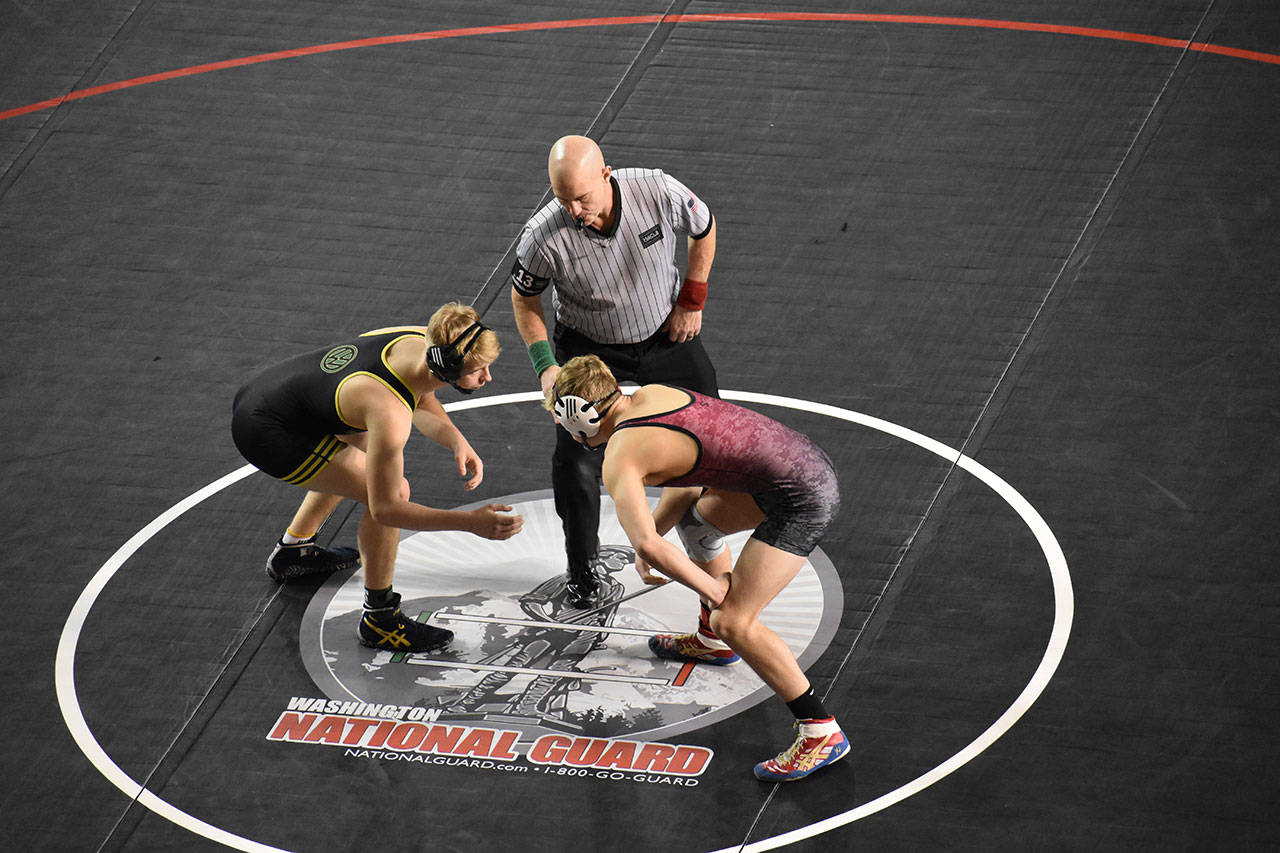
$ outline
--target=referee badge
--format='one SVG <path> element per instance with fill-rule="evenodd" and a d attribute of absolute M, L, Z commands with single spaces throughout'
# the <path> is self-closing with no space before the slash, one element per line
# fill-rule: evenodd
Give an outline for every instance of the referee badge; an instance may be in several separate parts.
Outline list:
<path fill-rule="evenodd" d="M 654 225 L 654 226 L 642 232 L 638 235 L 642 247 L 647 248 L 663 239 L 663 233 L 660 225 Z"/>

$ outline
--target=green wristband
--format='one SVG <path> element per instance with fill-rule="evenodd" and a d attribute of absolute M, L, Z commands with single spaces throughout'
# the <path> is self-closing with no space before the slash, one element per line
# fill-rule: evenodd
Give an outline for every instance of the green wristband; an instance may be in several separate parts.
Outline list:
<path fill-rule="evenodd" d="M 547 369 L 557 364 L 551 346 L 547 340 L 538 340 L 529 346 L 528 351 L 536 374 L 540 376 Z"/>

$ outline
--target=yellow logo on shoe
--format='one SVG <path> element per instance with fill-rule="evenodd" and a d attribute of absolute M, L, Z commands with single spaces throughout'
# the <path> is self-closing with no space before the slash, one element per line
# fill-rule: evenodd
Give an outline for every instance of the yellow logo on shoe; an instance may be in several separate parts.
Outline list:
<path fill-rule="evenodd" d="M 367 617 L 363 620 L 365 625 L 378 635 L 380 639 L 379 644 L 387 644 L 393 648 L 408 647 L 411 643 L 399 627 L 393 629 L 389 631 L 382 629 Z"/>

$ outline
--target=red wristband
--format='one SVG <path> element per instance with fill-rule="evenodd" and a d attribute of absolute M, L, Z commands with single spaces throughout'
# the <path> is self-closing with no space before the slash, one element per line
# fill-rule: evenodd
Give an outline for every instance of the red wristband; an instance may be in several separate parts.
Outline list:
<path fill-rule="evenodd" d="M 708 283 L 704 281 L 698 281 L 685 277 L 676 304 L 687 310 L 694 311 L 702 311 L 706 301 Z"/>

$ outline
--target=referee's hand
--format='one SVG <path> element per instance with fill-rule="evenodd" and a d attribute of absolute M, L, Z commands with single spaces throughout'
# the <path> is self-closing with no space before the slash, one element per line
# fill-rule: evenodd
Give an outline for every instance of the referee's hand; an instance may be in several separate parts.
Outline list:
<path fill-rule="evenodd" d="M 676 304 L 664 325 L 670 340 L 677 343 L 682 343 L 690 341 L 700 333 L 702 322 L 702 311 L 691 311 Z"/>
<path fill-rule="evenodd" d="M 561 369 L 559 365 L 553 365 L 541 373 L 540 377 L 541 387 L 544 399 L 550 397 L 555 381 L 559 374 Z"/>

